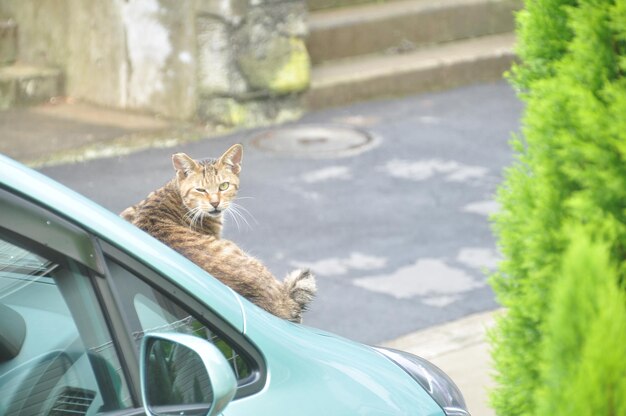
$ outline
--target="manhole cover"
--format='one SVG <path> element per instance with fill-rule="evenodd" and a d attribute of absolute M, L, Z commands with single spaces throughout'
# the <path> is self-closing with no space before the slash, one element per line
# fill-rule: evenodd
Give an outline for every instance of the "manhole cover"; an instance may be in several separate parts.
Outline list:
<path fill-rule="evenodd" d="M 258 148 L 278 154 L 317 158 L 350 156 L 370 149 L 375 143 L 374 137 L 365 131 L 350 127 L 331 125 L 293 125 L 270 130 L 262 133 L 252 139 L 252 144 Z"/>

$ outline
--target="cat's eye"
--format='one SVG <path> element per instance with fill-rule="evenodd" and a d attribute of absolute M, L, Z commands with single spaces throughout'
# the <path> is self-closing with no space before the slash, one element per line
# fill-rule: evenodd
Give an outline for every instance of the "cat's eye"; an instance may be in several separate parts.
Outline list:
<path fill-rule="evenodd" d="M 206 189 L 202 188 L 196 188 L 194 189 L 198 192 L 205 193 L 206 191 Z"/>
<path fill-rule="evenodd" d="M 229 187 L 229 182 L 224 182 L 219 185 L 219 189 L 220 191 L 224 191 L 228 189 Z"/>

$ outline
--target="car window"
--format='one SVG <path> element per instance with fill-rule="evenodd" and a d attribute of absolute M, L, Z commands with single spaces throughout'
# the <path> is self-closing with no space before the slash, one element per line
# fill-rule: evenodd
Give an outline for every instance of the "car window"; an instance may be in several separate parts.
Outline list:
<path fill-rule="evenodd" d="M 240 385 L 247 383 L 253 375 L 252 367 L 249 361 L 236 345 L 228 340 L 210 323 L 192 313 L 169 296 L 140 279 L 136 274 L 130 271 L 111 258 L 107 258 L 107 264 L 119 296 L 119 301 L 133 332 L 134 337 L 138 345 L 144 334 L 150 332 L 179 332 L 195 335 L 214 343 L 223 354 L 230 364 Z"/>
<path fill-rule="evenodd" d="M 0 232 L 0 415 L 92 415 L 129 408 L 132 402 L 119 359 L 93 289 L 88 271 L 75 261 L 55 254 L 53 260 L 41 254 L 36 245 L 11 234 Z"/>

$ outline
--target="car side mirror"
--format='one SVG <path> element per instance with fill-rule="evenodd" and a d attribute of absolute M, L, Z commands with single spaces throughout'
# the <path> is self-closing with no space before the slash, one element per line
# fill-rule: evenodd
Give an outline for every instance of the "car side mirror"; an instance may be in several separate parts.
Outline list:
<path fill-rule="evenodd" d="M 152 333 L 144 335 L 141 345 L 140 372 L 141 390 L 144 408 L 147 415 L 154 416 L 177 415 L 215 416 L 221 413 L 232 399 L 236 391 L 237 385 L 233 371 L 223 355 L 213 344 L 199 337 L 178 333 Z"/>

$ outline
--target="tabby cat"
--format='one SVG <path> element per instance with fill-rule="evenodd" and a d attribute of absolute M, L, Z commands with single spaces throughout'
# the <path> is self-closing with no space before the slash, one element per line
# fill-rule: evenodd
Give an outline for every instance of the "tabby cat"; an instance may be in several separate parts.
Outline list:
<path fill-rule="evenodd" d="M 228 209 L 238 192 L 243 150 L 241 144 L 234 144 L 219 159 L 197 161 L 182 153 L 174 154 L 171 159 L 176 172 L 175 177 L 161 188 L 149 194 L 146 199 L 122 212 L 120 216 L 158 239 L 182 254 L 243 296 L 274 315 L 296 322 L 301 322 L 302 313 L 313 298 L 316 291 L 315 279 L 309 270 L 296 270 L 288 274 L 283 282 L 278 281 L 260 261 L 248 255 L 231 241 L 221 238 L 224 211 Z"/>

